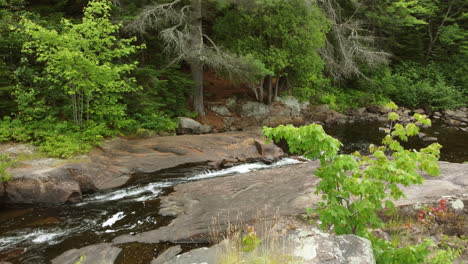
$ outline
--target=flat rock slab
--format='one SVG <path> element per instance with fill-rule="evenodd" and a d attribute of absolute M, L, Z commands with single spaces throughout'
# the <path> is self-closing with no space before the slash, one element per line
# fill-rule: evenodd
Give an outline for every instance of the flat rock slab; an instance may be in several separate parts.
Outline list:
<path fill-rule="evenodd" d="M 206 180 L 178 185 L 170 195 L 161 198 L 161 205 L 160 214 L 164 215 L 177 216 L 169 225 L 156 230 L 142 233 L 134 236 L 126 235 L 115 238 L 114 243 L 125 243 L 137 241 L 147 243 L 155 243 L 161 241 L 178 241 L 208 234 L 214 226 L 223 230 L 229 224 L 247 223 L 262 218 L 271 218 L 277 216 L 297 215 L 303 213 L 305 208 L 317 202 L 319 198 L 312 193 L 319 178 L 313 176 L 313 171 L 319 166 L 319 162 L 314 161 L 297 165 L 252 172 L 244 174 Z"/>
<path fill-rule="evenodd" d="M 232 176 L 187 183 L 176 186 L 173 193 L 161 198 L 161 205 L 160 214 L 177 217 L 167 226 L 154 230 L 135 235 L 126 235 L 118 237 L 113 241 L 117 243 L 139 242 L 148 243 L 155 243 L 161 241 L 178 241 L 201 237 L 209 233 L 215 225 L 222 230 L 229 224 L 249 223 L 258 219 L 278 216 L 297 215 L 303 213 L 305 208 L 314 206 L 320 199 L 314 192 L 319 179 L 313 175 L 313 171 L 320 166 L 317 161 Z M 462 197 L 468 195 L 468 186 L 466 182 L 468 170 L 468 164 L 462 164 L 441 162 L 441 176 L 437 177 L 426 176 L 427 180 L 421 185 L 403 189 L 408 197 L 397 202 L 398 205 L 434 202 L 444 196 L 453 196 Z"/>
<path fill-rule="evenodd" d="M 200 135 L 191 135 L 159 137 L 135 140 L 129 140 L 117 138 L 107 142 L 100 148 L 93 150 L 85 162 L 67 163 L 54 166 L 53 164 L 32 164 L 11 170 L 12 178 L 5 186 L 5 194 L 10 202 L 37 202 L 52 203 L 75 202 L 80 200 L 82 191 L 94 191 L 121 187 L 136 177 L 182 166 L 190 166 L 202 164 L 207 166 L 218 167 L 227 164 L 243 163 L 256 160 L 272 161 L 284 156 L 283 150 L 272 144 L 267 144 L 259 131 L 238 132 Z"/>
<path fill-rule="evenodd" d="M 109 243 L 98 244 L 89 246 L 82 248 L 69 250 L 65 252 L 51 261 L 52 264 L 75 264 L 81 260 L 79 259 L 83 256 L 84 260 L 83 263 L 109 264 L 113 264 L 116 259 L 120 253 L 122 249 L 116 247 Z"/>

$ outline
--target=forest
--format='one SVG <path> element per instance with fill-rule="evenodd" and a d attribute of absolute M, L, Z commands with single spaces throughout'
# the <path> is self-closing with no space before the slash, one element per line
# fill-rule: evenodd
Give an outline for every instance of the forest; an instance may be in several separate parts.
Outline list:
<path fill-rule="evenodd" d="M 173 131 L 177 126 L 177 116 L 202 117 L 205 113 L 204 77 L 207 72 L 215 73 L 217 78 L 250 88 L 248 96 L 269 105 L 284 93 L 314 104 L 326 104 L 339 111 L 392 101 L 401 106 L 437 110 L 460 108 L 468 104 L 468 63 L 467 2 L 463 0 L 319 0 L 174 0 L 170 1 L 124 0 L 103 1 L 67 0 L 0 0 L 0 141 L 34 142 L 47 155 L 64 158 L 87 152 L 106 137 L 118 135 L 136 135 L 148 132 Z"/>
<path fill-rule="evenodd" d="M 0 0 L 0 263 L 118 263 L 192 263 L 197 253 L 217 261 L 198 261 L 205 263 L 238 264 L 329 263 L 449 264 L 468 260 L 467 212 L 468 125 L 468 0 Z"/>

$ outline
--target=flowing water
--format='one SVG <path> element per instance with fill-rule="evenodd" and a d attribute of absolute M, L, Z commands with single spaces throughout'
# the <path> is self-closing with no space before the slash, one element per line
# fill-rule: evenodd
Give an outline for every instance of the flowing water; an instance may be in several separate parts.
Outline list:
<path fill-rule="evenodd" d="M 172 218 L 159 216 L 159 197 L 171 192 L 174 186 L 181 183 L 249 172 L 254 170 L 267 169 L 300 162 L 296 160 L 287 158 L 272 164 L 255 163 L 245 164 L 222 170 L 211 171 L 198 167 L 175 169 L 143 177 L 125 188 L 111 191 L 85 195 L 82 203 L 71 205 L 0 205 L 0 260 L 6 260 L 16 263 L 47 263 L 53 258 L 66 250 L 109 241 L 122 234 L 132 234 L 155 229 L 168 224 Z M 377 122 L 362 122 L 358 123 L 331 126 L 324 128 L 328 133 L 340 139 L 344 143 L 343 152 L 366 151 L 370 143 L 379 144 L 384 134 L 379 132 L 379 127 L 384 126 Z M 436 123 L 434 127 L 421 131 L 430 136 L 435 136 L 444 147 L 441 154 L 441 160 L 456 162 L 468 161 L 468 133 L 445 127 L 441 124 Z M 165 243 L 151 245 L 145 244 L 131 244 L 123 246 L 125 254 L 119 256 L 117 263 L 149 263 L 151 259 L 171 244 Z M 416 148 L 424 147 L 431 143 L 415 138 L 406 143 L 407 147 Z M 187 250 L 201 245 L 184 245 Z"/>
<path fill-rule="evenodd" d="M 221 170 L 208 170 L 198 167 L 171 170 L 147 177 L 125 188 L 107 192 L 85 195 L 83 202 L 74 205 L 40 206 L 1 205 L 0 212 L 0 260 L 6 260 L 16 263 L 45 263 L 66 250 L 109 241 L 122 234 L 132 234 L 154 229 L 168 224 L 171 218 L 158 215 L 159 207 L 159 197 L 172 191 L 173 186 L 181 183 L 249 172 L 256 170 L 265 169 L 300 163 L 298 160 L 286 158 L 272 164 L 256 163 L 245 164 Z M 152 251 L 156 256 L 158 252 Z M 154 250 L 158 250 L 156 244 Z"/>

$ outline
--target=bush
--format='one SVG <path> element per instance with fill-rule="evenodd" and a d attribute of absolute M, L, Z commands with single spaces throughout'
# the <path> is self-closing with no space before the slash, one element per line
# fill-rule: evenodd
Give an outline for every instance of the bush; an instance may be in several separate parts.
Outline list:
<path fill-rule="evenodd" d="M 446 77 L 439 69 L 437 65 L 429 65 L 425 66 L 409 62 L 404 62 L 397 66 L 393 71 L 385 70 L 373 78 L 374 82 L 380 87 L 383 94 L 399 104 L 405 106 L 415 108 L 430 108 L 435 110 L 442 109 L 452 109 L 467 105 L 467 98 L 461 91 L 461 89 L 451 85 L 447 82 Z"/>
<path fill-rule="evenodd" d="M 343 112 L 349 109 L 355 109 L 361 107 L 365 107 L 371 105 L 382 105 L 388 103 L 390 100 L 385 97 L 381 95 L 376 93 L 350 89 L 331 88 L 329 90 L 317 93 L 315 103 L 328 104 L 330 108 L 334 110 L 339 112 Z"/>
<path fill-rule="evenodd" d="M 429 254 L 428 247 L 433 244 L 429 241 L 421 244 L 401 247 L 384 240 L 374 238 L 368 229 L 383 227 L 383 223 L 376 213 L 386 207 L 391 212 L 395 210 L 392 200 L 405 197 L 400 187 L 423 183 L 424 179 L 420 174 L 420 170 L 434 176 L 440 173 L 437 161 L 439 157 L 441 145 L 434 143 L 425 148 L 418 150 L 405 150 L 399 141 L 407 141 L 409 137 L 418 135 L 420 125 L 431 126 L 431 121 L 418 113 L 414 115 L 417 123 L 410 123 L 405 126 L 398 123 L 399 115 L 392 111 L 388 116 L 391 126 L 383 140 L 381 146 L 370 146 L 370 156 L 364 156 L 357 152 L 346 155 L 338 155 L 338 150 L 342 144 L 336 139 L 326 134 L 321 126 L 314 124 L 298 128 L 291 126 L 280 126 L 276 128 L 264 128 L 264 133 L 267 138 L 277 142 L 284 139 L 288 144 L 291 152 L 303 154 L 307 158 L 320 159 L 321 167 L 315 171 L 315 175 L 321 179 L 316 188 L 316 192 L 321 194 L 323 201 L 318 203 L 317 213 L 321 221 L 321 228 L 330 228 L 337 234 L 354 234 L 371 239 L 378 259 L 380 263 L 422 263 Z M 386 106 L 394 110 L 398 109 L 394 103 L 390 103 Z"/>
<path fill-rule="evenodd" d="M 90 151 L 92 147 L 100 144 L 105 136 L 109 136 L 116 135 L 117 131 L 110 129 L 103 125 L 97 125 L 91 122 L 86 129 L 82 129 L 71 123 L 64 121 L 59 121 L 53 118 L 49 117 L 41 121 L 26 122 L 19 119 L 12 119 L 6 116 L 0 123 L 0 142 L 10 141 L 25 142 L 30 141 L 39 146 L 41 151 L 50 156 L 60 158 L 68 158 L 78 154 L 82 154 Z"/>

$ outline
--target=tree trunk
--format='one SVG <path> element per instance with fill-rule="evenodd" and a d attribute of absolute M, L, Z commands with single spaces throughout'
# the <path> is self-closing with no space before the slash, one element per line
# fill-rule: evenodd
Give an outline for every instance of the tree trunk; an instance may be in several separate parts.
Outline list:
<path fill-rule="evenodd" d="M 268 77 L 268 104 L 270 105 L 272 102 L 273 92 L 272 88 L 273 90 L 272 80 L 272 76 L 268 76 L 267 79 Z"/>
<path fill-rule="evenodd" d="M 192 76 L 194 83 L 193 105 L 194 109 L 200 116 L 204 116 L 205 115 L 204 108 L 203 87 L 203 64 L 199 61 L 197 62 L 191 62 L 190 65 Z"/>
<path fill-rule="evenodd" d="M 202 11 L 201 0 L 192 0 L 191 3 L 193 20 L 192 21 L 192 26 L 196 29 L 194 30 L 193 43 L 195 48 L 198 49 L 199 57 L 196 59 L 190 62 L 191 71 L 194 83 L 194 93 L 193 102 L 194 110 L 201 116 L 205 115 L 204 109 L 203 90 L 203 65 L 202 56 L 203 48 L 202 15 Z"/>

